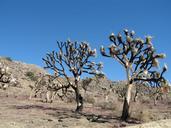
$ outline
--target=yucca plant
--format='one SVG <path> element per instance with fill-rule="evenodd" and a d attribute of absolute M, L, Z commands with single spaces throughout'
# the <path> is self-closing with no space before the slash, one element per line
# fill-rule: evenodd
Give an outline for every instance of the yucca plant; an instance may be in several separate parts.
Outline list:
<path fill-rule="evenodd" d="M 0 82 L 3 83 L 9 83 L 11 79 L 11 74 L 9 72 L 9 67 L 8 66 L 4 66 L 6 65 L 0 62 Z"/>
<path fill-rule="evenodd" d="M 79 88 L 81 87 L 79 84 L 80 78 L 84 72 L 85 73 L 95 75 L 99 75 L 101 74 L 101 70 L 103 66 L 102 62 L 97 64 L 90 59 L 96 56 L 96 49 L 91 49 L 90 45 L 88 43 L 84 42 L 79 43 L 77 42 L 72 42 L 68 40 L 69 41 L 63 42 L 57 42 L 57 51 L 52 51 L 52 52 L 47 54 L 45 58 L 43 58 L 43 62 L 44 61 L 46 65 L 45 68 L 51 69 L 51 70 L 55 71 L 55 77 L 59 77 L 61 76 L 65 77 L 69 85 L 75 92 L 76 99 L 75 99 L 77 104 L 76 111 L 77 112 L 81 111 L 83 108 L 83 97 L 81 96 Z M 74 83 L 73 84 L 70 78 L 71 77 L 75 78 L 74 79 Z"/>
<path fill-rule="evenodd" d="M 126 93 L 124 101 L 122 114 L 121 119 L 126 121 L 129 117 L 129 111 L 131 96 L 131 92 L 132 88 L 138 80 L 139 81 L 146 82 L 150 84 L 152 86 L 161 86 L 161 83 L 166 81 L 165 80 L 163 76 L 164 72 L 167 70 L 167 66 L 164 66 L 162 70 L 158 70 L 159 63 L 158 60 L 161 59 L 165 58 L 166 54 L 157 54 L 155 50 L 151 41 L 152 37 L 147 35 L 144 41 L 142 38 L 137 38 L 134 31 L 128 31 L 126 28 L 123 33 L 124 34 L 118 33 L 116 36 L 113 32 L 109 37 L 109 39 L 112 43 L 108 48 L 108 52 L 106 52 L 106 49 L 102 46 L 101 45 L 100 51 L 103 56 L 112 58 L 118 61 L 124 68 L 126 72 L 127 78 Z"/>

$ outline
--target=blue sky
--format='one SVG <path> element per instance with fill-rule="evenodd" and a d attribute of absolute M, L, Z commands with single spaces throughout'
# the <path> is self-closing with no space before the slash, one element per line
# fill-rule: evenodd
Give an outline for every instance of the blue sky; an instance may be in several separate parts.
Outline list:
<path fill-rule="evenodd" d="M 171 64 L 171 15 L 171 0 L 128 0 L 130 1 L 124 0 L 0 0 L 0 56 L 8 56 L 16 60 L 18 60 L 39 65 L 43 67 L 43 63 L 41 59 L 47 51 L 55 50 L 56 46 L 56 40 L 63 41 L 70 39 L 73 41 L 88 41 L 92 47 L 99 49 L 100 45 L 108 46 L 110 43 L 108 39 L 109 34 L 113 32 L 116 33 L 126 28 L 135 30 L 137 35 L 143 38 L 147 35 L 151 35 L 154 37 L 153 42 L 158 52 L 164 52 L 167 54 L 167 58 L 163 62 L 167 63 L 170 68 Z M 121 66 L 115 61 L 111 59 L 102 57 L 98 53 L 97 61 L 104 61 L 104 72 L 106 73 L 107 77 L 113 80 L 118 80 L 125 79 L 125 72 Z M 170 70 L 165 75 L 167 79 L 171 79 Z"/>

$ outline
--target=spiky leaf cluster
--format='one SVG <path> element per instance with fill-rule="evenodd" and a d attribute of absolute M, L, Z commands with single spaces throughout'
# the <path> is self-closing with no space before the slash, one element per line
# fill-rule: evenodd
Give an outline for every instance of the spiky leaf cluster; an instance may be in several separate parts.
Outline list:
<path fill-rule="evenodd" d="M 163 74 L 167 69 L 167 66 L 164 66 L 162 71 L 157 71 L 157 69 L 155 68 L 159 67 L 159 61 L 157 60 L 165 58 L 166 55 L 164 54 L 157 54 L 155 50 L 151 41 L 152 37 L 150 36 L 146 36 L 146 38 L 144 39 L 136 37 L 134 31 L 128 31 L 126 28 L 123 33 L 124 34 L 118 33 L 116 36 L 113 32 L 109 37 L 109 39 L 112 43 L 108 48 L 108 53 L 107 53 L 105 48 L 102 45 L 100 49 L 102 55 L 104 56 L 113 58 L 117 60 L 120 64 L 124 66 L 125 70 L 126 68 L 130 76 L 130 81 L 132 82 L 141 80 L 142 81 L 154 82 L 155 83 L 159 85 L 160 82 L 158 81 L 164 81 Z"/>
<path fill-rule="evenodd" d="M 80 77 L 83 73 L 94 74 L 101 74 L 101 70 L 103 66 L 103 64 L 101 63 L 96 64 L 95 62 L 91 61 L 91 58 L 96 56 L 96 49 L 91 49 L 91 48 L 88 43 L 84 42 L 79 43 L 77 42 L 65 41 L 67 42 L 57 42 L 58 48 L 56 52 L 55 51 L 51 51 L 53 52 L 47 54 L 45 58 L 43 58 L 43 62 L 44 61 L 46 65 L 45 68 L 51 69 L 55 71 L 57 77 L 62 76 L 66 77 L 69 83 L 70 82 L 69 78 L 68 71 L 70 71 L 73 77 L 78 81 L 79 81 Z"/>

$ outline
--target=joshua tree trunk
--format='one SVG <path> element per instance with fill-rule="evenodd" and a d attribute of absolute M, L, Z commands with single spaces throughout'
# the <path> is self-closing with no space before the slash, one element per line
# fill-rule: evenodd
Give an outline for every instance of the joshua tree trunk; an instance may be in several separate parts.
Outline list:
<path fill-rule="evenodd" d="M 75 85 L 76 83 L 76 88 L 73 90 L 75 90 L 76 100 L 77 106 L 75 112 L 79 112 L 82 111 L 83 107 L 83 98 L 79 92 L 78 83 L 76 80 Z"/>
<path fill-rule="evenodd" d="M 129 118 L 130 115 L 128 114 L 130 114 L 129 111 L 131 96 L 131 92 L 133 84 L 128 84 L 127 87 L 126 95 L 124 101 L 122 114 L 121 119 L 125 121 Z"/>

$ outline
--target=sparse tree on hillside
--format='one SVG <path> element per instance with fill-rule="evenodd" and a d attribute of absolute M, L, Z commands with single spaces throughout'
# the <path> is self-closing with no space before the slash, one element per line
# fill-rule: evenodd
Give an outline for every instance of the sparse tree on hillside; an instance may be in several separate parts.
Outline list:
<path fill-rule="evenodd" d="M 8 85 L 6 84 L 10 83 L 11 78 L 11 74 L 9 72 L 9 67 L 6 66 L 2 63 L 0 63 L 0 80 L 1 88 L 6 89 Z"/>
<path fill-rule="evenodd" d="M 112 43 L 109 47 L 109 52 L 108 54 L 103 46 L 102 46 L 100 50 L 101 50 L 101 54 L 106 57 L 110 57 L 113 58 L 119 62 L 124 68 L 126 72 L 127 78 L 126 94 L 125 96 L 122 114 L 121 119 L 123 120 L 127 120 L 129 116 L 129 110 L 131 97 L 131 93 L 132 87 L 133 87 L 135 82 L 139 81 L 146 82 L 153 86 L 157 87 L 162 85 L 161 84 L 166 81 L 165 80 L 163 76 L 164 72 L 167 70 L 167 66 L 165 65 L 161 71 L 157 70 L 157 68 L 159 65 L 158 59 L 162 59 L 165 58 L 165 54 L 157 54 L 153 46 L 151 41 L 152 37 L 147 35 L 145 40 L 135 37 L 135 32 L 133 31 L 129 32 L 126 28 L 124 31 L 124 37 L 122 37 L 121 33 L 118 33 L 118 35 L 114 35 L 113 32 L 109 37 L 109 38 Z"/>
<path fill-rule="evenodd" d="M 62 100 L 65 95 L 66 97 L 65 93 L 66 94 L 68 87 L 69 89 L 69 85 L 68 83 L 66 84 L 59 79 L 56 79 L 55 77 L 48 74 L 40 74 L 39 78 L 36 79 L 38 80 L 36 80 L 34 85 L 29 85 L 29 86 L 31 89 L 31 91 L 29 99 L 31 100 L 32 98 L 32 96 L 37 97 L 39 93 L 43 101 L 44 101 L 45 98 L 45 102 L 52 103 L 56 95 L 58 95 Z M 61 96 L 60 94 L 61 92 Z"/>
<path fill-rule="evenodd" d="M 157 105 L 157 100 L 163 100 L 164 96 L 163 98 L 164 95 L 167 100 L 167 94 L 168 96 L 170 85 L 169 87 L 169 83 L 167 80 L 164 84 L 163 82 L 162 85 L 160 87 L 156 88 L 153 86 L 148 85 L 144 85 L 147 89 L 146 93 L 147 93 L 150 99 L 153 99 L 154 103 L 154 105 Z"/>
<path fill-rule="evenodd" d="M 57 42 L 58 48 L 57 52 L 53 51 L 52 52 L 47 54 L 45 58 L 43 58 L 43 62 L 44 61 L 46 65 L 45 67 L 46 69 L 50 69 L 54 71 L 56 75 L 54 76 L 59 77 L 65 77 L 70 86 L 74 90 L 76 98 L 77 107 L 76 108 L 76 112 L 78 112 L 82 110 L 83 106 L 83 98 L 80 93 L 80 89 L 79 84 L 80 78 L 83 73 L 92 74 L 94 75 L 101 74 L 101 70 L 103 66 L 102 63 L 100 63 L 96 64 L 96 63 L 91 61 L 91 58 L 96 56 L 96 49 L 92 50 L 88 43 L 84 42 L 79 43 L 77 42 L 65 41 L 67 42 Z M 70 78 L 68 77 L 73 77 L 74 79 L 74 83 L 72 83 Z"/>

